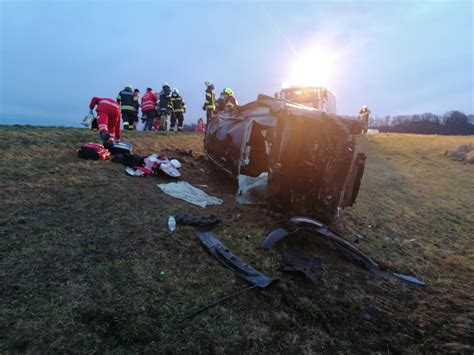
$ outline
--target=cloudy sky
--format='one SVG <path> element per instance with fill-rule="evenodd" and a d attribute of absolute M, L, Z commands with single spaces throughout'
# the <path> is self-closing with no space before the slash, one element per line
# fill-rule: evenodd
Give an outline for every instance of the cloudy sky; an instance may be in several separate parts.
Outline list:
<path fill-rule="evenodd" d="M 188 103 L 187 122 L 193 122 L 203 115 L 204 80 L 212 80 L 218 90 L 231 86 L 240 104 L 254 100 L 259 92 L 272 95 L 285 82 L 310 81 L 328 86 L 337 96 L 338 113 L 354 115 L 364 103 L 378 116 L 425 112 L 442 113 L 454 109 L 474 114 L 473 27 L 473 1 L 381 1 L 140 1 L 0 0 L 0 123 L 9 123 L 78 126 L 92 96 L 114 97 L 128 82 L 143 91 L 149 86 L 158 90 L 164 80 L 179 89 Z"/>

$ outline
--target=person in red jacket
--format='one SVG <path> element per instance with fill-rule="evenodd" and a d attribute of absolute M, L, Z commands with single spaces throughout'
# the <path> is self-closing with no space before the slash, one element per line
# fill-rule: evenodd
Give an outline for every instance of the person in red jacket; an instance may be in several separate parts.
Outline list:
<path fill-rule="evenodd" d="M 146 117 L 146 122 L 144 127 L 144 131 L 148 130 L 151 131 L 153 127 L 154 120 L 157 115 L 156 107 L 157 101 L 157 96 L 153 93 L 152 88 L 147 88 L 146 92 L 143 96 L 141 100 L 141 106 L 142 112 Z"/>
<path fill-rule="evenodd" d="M 202 118 L 199 118 L 197 124 L 197 130 L 199 133 L 203 133 L 205 132 L 204 121 Z"/>
<path fill-rule="evenodd" d="M 117 101 L 109 98 L 105 98 L 93 97 L 91 101 L 89 106 L 91 115 L 93 114 L 93 110 L 96 105 L 97 109 L 99 134 L 105 147 L 113 144 L 117 139 L 117 141 L 121 138 L 120 121 L 120 106 Z"/>

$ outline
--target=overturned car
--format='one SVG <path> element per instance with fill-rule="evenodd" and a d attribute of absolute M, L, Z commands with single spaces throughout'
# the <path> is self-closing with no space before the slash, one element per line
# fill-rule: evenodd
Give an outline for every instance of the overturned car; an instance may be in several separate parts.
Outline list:
<path fill-rule="evenodd" d="M 209 123 L 205 138 L 205 153 L 212 162 L 232 176 L 239 184 L 237 199 L 242 203 L 267 203 L 271 209 L 277 210 L 289 215 L 302 215 L 316 218 L 330 224 L 338 220 L 342 208 L 352 205 L 356 199 L 364 169 L 365 155 L 359 152 L 354 135 L 362 131 L 361 122 L 355 118 L 326 113 L 316 109 L 263 95 L 259 95 L 256 101 L 246 104 L 229 113 L 223 113 Z"/>

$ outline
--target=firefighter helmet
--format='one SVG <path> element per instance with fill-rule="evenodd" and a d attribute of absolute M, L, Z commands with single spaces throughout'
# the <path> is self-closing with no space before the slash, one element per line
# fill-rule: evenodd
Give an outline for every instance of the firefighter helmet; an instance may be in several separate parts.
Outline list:
<path fill-rule="evenodd" d="M 213 85 L 214 84 L 210 81 L 205 81 L 205 85 L 208 87 Z"/>

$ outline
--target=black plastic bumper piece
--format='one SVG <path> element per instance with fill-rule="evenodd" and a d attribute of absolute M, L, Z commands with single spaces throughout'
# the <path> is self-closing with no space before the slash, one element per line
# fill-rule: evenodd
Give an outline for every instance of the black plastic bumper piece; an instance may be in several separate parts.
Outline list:
<path fill-rule="evenodd" d="M 234 254 L 221 242 L 213 232 L 196 232 L 196 236 L 211 254 L 226 267 L 233 271 L 236 274 L 250 284 L 258 287 L 264 289 L 277 280 L 266 275 L 256 270 L 250 265 Z"/>

